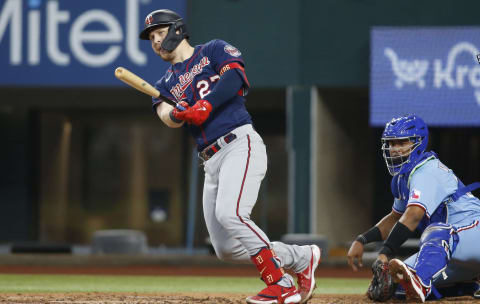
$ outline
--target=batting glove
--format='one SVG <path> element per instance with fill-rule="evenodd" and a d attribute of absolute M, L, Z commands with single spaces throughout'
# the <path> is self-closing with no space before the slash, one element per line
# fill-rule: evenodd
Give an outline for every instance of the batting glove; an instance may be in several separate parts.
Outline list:
<path fill-rule="evenodd" d="M 176 114 L 176 118 L 183 120 L 194 125 L 199 126 L 205 122 L 208 118 L 212 110 L 212 105 L 206 100 L 199 100 L 191 107 L 186 109 L 185 111 L 179 112 Z"/>
<path fill-rule="evenodd" d="M 182 112 L 178 107 L 175 107 L 170 113 L 170 119 L 175 122 L 178 123 L 179 123 L 185 120 L 179 117 L 181 116 L 177 115 Z M 185 111 L 189 109 L 189 106 L 187 102 L 183 101 L 182 101 L 177 104 L 185 109 Z"/>

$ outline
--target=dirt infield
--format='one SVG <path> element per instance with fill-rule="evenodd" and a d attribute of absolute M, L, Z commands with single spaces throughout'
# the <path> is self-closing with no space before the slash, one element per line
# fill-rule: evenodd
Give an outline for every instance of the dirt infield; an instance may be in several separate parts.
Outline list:
<path fill-rule="evenodd" d="M 180 303 L 199 304 L 215 303 L 220 304 L 243 304 L 248 294 L 201 293 L 119 293 L 88 292 L 84 293 L 8 293 L 0 294 L 0 303 L 24 303 L 61 304 L 65 303 L 84 304 L 124 304 L 140 304 L 155 303 L 176 304 Z M 13 265 L 0 265 L 0 273 L 21 274 L 69 274 L 112 275 L 164 275 L 181 276 L 185 275 L 216 276 L 248 276 L 257 277 L 258 273 L 254 267 L 212 267 L 190 266 L 186 267 L 170 266 L 148 266 L 144 265 L 138 266 L 100 266 L 38 266 L 32 265 L 27 266 Z M 345 267 L 319 267 L 316 272 L 316 277 L 345 278 L 371 278 L 371 271 L 367 268 L 356 273 Z M 309 302 L 310 304 L 331 303 L 373 303 L 364 295 L 338 295 L 316 294 Z M 457 297 L 434 302 L 435 304 L 448 303 L 480 303 L 469 297 Z M 390 303 L 402 303 L 399 301 L 390 301 Z"/>
<path fill-rule="evenodd" d="M 244 304 L 246 295 L 232 294 L 202 294 L 198 293 L 184 294 L 145 294 L 127 293 L 123 294 L 115 293 L 70 293 L 64 294 L 59 293 L 55 294 L 4 294 L 0 295 L 0 303 L 26 303 L 59 304 L 67 303 L 104 304 L 145 304 L 149 303 L 168 304 L 208 304 Z M 337 303 L 373 303 L 362 295 L 315 295 L 308 303 L 312 304 Z M 436 304 L 449 303 L 480 303 L 480 301 L 475 301 L 470 297 L 459 297 L 446 300 L 431 302 Z M 398 301 L 391 301 L 388 303 L 401 303 Z"/>

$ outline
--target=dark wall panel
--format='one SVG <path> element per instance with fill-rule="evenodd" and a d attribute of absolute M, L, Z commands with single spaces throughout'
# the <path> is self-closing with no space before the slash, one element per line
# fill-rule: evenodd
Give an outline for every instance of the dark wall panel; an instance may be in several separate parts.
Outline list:
<path fill-rule="evenodd" d="M 287 84 L 312 84 L 325 87 L 368 87 L 370 27 L 375 26 L 445 26 L 478 25 L 479 1 L 427 0 L 423 1 L 407 0 L 402 1 L 368 0 L 308 0 L 296 1 L 210 0 L 200 1 L 188 0 L 189 28 L 192 35 L 192 42 L 196 44 L 216 38 L 227 40 L 242 50 L 247 63 L 247 72 L 253 86 L 267 87 L 272 86 L 283 86 Z"/>
<path fill-rule="evenodd" d="M 222 39 L 237 47 L 242 53 L 246 63 L 246 73 L 252 86 L 262 87 L 283 86 L 297 82 L 301 68 L 298 64 L 300 43 L 299 27 L 299 6 L 301 2 L 285 0 L 267 1 L 253 1 L 211 0 L 193 1 L 189 0 L 187 4 L 189 33 L 191 33 L 191 43 L 195 45 L 204 43 L 213 39 Z"/>
<path fill-rule="evenodd" d="M 32 157 L 34 157 L 31 144 L 36 141 L 29 141 L 29 129 L 31 125 L 32 116 L 28 111 L 21 107 L 15 108 L 1 105 L 0 110 L 0 201 L 1 208 L 0 217 L 0 242 L 11 241 L 22 241 L 31 240 L 36 238 L 36 206 L 35 189 L 32 185 L 36 170 L 33 167 Z"/>

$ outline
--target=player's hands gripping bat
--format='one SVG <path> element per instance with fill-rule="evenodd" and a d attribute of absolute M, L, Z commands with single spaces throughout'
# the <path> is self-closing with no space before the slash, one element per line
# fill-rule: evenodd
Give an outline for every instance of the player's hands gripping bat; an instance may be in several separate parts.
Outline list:
<path fill-rule="evenodd" d="M 180 105 L 175 101 L 167 98 L 161 95 L 159 91 L 137 75 L 122 67 L 118 67 L 115 71 L 115 76 L 120 80 L 126 83 L 132 87 L 144 93 L 153 97 L 158 98 L 182 111 L 186 109 Z"/>
<path fill-rule="evenodd" d="M 368 286 L 367 294 L 368 298 L 374 301 L 384 302 L 390 299 L 393 295 L 398 285 L 399 284 L 394 283 L 392 278 L 388 270 L 388 264 L 379 259 L 377 259 L 372 265 L 372 269 L 373 277 L 369 287 Z"/>
<path fill-rule="evenodd" d="M 189 106 L 187 102 L 183 101 L 182 101 L 178 103 L 177 107 L 175 107 L 170 113 L 171 116 L 174 118 L 170 117 L 173 121 L 179 120 L 177 121 L 179 122 L 185 121 L 182 117 L 180 113 L 182 113 L 189 110 Z M 180 110 L 180 108 L 182 108 L 185 110 Z"/>
<path fill-rule="evenodd" d="M 188 108 L 184 111 L 180 112 L 174 112 L 173 116 L 177 119 L 182 120 L 195 125 L 198 126 L 204 123 L 208 119 L 209 115 L 212 110 L 212 105 L 206 100 L 198 100 L 193 106 Z"/>

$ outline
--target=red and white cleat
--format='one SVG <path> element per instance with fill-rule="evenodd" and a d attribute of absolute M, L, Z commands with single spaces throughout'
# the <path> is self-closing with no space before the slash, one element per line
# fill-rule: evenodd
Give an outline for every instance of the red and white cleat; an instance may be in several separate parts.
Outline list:
<path fill-rule="evenodd" d="M 321 251 L 319 247 L 315 245 L 310 245 L 312 254 L 311 258 L 310 263 L 306 269 L 300 273 L 296 273 L 297 277 L 298 286 L 298 290 L 301 297 L 300 303 L 306 303 L 312 296 L 313 291 L 316 287 L 314 274 L 316 269 L 320 262 L 321 258 Z"/>
<path fill-rule="evenodd" d="M 257 294 L 257 295 L 246 298 L 246 302 L 250 304 L 272 304 L 295 303 L 300 303 L 301 298 L 297 290 L 293 284 L 292 287 L 284 287 L 277 284 L 272 285 L 268 286 Z"/>
<path fill-rule="evenodd" d="M 408 268 L 406 264 L 401 261 L 397 259 L 392 259 L 389 263 L 389 271 L 394 281 L 400 284 L 404 288 L 406 295 L 408 301 L 422 302 L 423 303 L 429 295 L 431 288 L 424 285 L 420 279 L 415 272 Z"/>

